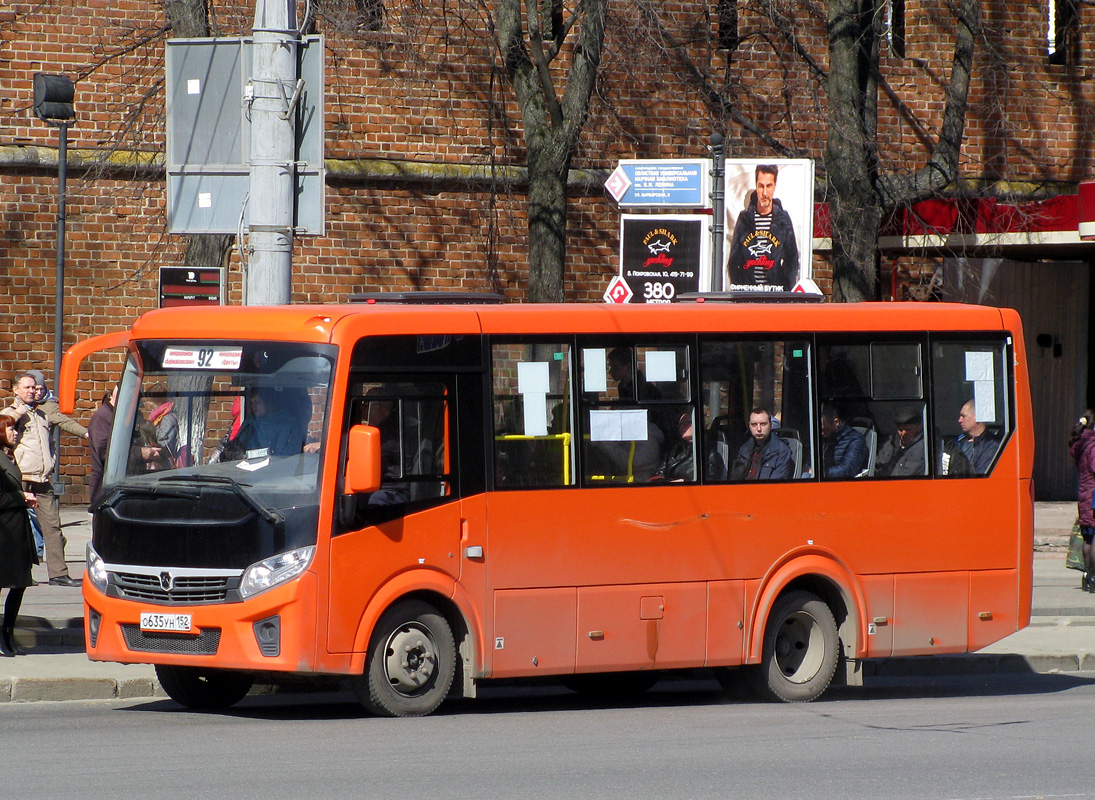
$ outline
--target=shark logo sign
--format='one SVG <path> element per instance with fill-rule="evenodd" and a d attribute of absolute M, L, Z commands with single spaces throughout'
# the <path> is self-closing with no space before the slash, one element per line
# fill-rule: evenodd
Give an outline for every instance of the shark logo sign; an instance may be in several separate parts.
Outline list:
<path fill-rule="evenodd" d="M 680 293 L 698 291 L 700 286 L 700 270 L 707 253 L 707 226 L 710 218 L 699 215 L 654 216 L 648 215 L 623 215 L 621 222 L 621 277 L 631 289 L 633 296 L 629 298 L 629 302 L 667 303 Z"/>

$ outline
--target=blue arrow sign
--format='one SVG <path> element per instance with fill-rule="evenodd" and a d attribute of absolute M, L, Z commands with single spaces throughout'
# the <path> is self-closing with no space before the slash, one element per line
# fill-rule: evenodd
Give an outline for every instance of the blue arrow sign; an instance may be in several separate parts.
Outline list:
<path fill-rule="evenodd" d="M 690 209 L 710 207 L 710 161 L 706 159 L 687 160 L 622 160 L 605 185 L 620 207 L 665 208 L 685 208 Z"/>

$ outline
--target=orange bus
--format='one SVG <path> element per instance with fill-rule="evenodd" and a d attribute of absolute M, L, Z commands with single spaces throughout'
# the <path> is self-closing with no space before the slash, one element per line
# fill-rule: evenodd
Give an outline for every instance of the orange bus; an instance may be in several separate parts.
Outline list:
<path fill-rule="evenodd" d="M 418 296 L 335 305 L 152 310 L 125 331 L 81 341 L 66 354 L 61 376 L 63 408 L 73 409 L 80 363 L 92 352 L 124 346 L 127 351 L 83 586 L 87 653 L 92 660 L 153 664 L 166 693 L 186 707 L 224 707 L 242 699 L 258 674 L 347 675 L 364 707 L 385 716 L 430 714 L 448 695 L 473 696 L 482 680 L 553 676 L 577 690 L 642 690 L 668 670 L 712 668 L 724 683 L 745 679 L 767 696 L 786 701 L 815 700 L 834 681 L 862 684 L 865 662 L 880 657 L 973 652 L 1020 629 L 1030 622 L 1033 548 L 1032 423 L 1020 318 L 1011 310 L 944 304 L 829 304 L 693 301 L 664 305 L 548 305 L 421 301 Z"/>

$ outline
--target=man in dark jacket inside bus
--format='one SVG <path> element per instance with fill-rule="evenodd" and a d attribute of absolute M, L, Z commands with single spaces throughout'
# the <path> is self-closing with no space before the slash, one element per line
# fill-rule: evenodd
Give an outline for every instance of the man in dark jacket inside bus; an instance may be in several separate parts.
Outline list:
<path fill-rule="evenodd" d="M 824 441 L 823 450 L 823 475 L 828 478 L 854 478 L 867 468 L 869 460 L 869 450 L 864 436 L 852 426 L 845 423 L 832 403 L 827 402 L 822 405 L 821 418 L 822 437 Z"/>
<path fill-rule="evenodd" d="M 744 443 L 738 452 L 731 473 L 731 480 L 785 480 L 792 477 L 795 465 L 790 448 L 784 440 L 772 433 L 773 429 L 770 412 L 763 408 L 755 408 L 749 414 L 749 431 L 752 439 Z"/>

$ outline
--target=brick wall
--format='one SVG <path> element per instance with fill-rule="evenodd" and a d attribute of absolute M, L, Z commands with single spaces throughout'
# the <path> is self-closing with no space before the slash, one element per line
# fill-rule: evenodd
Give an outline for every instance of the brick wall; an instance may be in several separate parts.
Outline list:
<path fill-rule="evenodd" d="M 7 4 L 0 12 L 0 298 L 10 312 L 0 318 L 0 376 L 38 365 L 52 378 L 57 177 L 55 167 L 21 163 L 56 143 L 56 132 L 31 114 L 33 72 L 63 73 L 77 78 L 78 125 L 70 131 L 70 149 L 83 151 L 119 149 L 119 167 L 69 170 L 64 343 L 124 326 L 156 303 L 158 266 L 182 263 L 185 238 L 165 233 L 162 173 L 125 168 L 134 151 L 161 154 L 164 145 L 162 81 L 165 20 L 159 4 L 130 0 L 38 0 Z M 773 22 L 748 1 L 740 3 L 738 48 L 730 53 L 715 47 L 715 3 L 622 0 L 610 4 L 601 79 L 573 168 L 609 170 L 622 158 L 703 157 L 712 131 L 725 133 L 730 157 L 770 156 L 773 150 L 731 120 L 728 110 L 706 102 L 677 52 L 739 111 L 795 152 L 821 160 L 825 151 L 824 83 L 793 55 L 792 45 Z M 326 149 L 328 158 L 520 166 L 524 161 L 519 109 L 505 82 L 475 3 L 464 0 L 388 0 L 386 29 L 366 34 L 356 31 L 352 0 L 327 0 L 315 28 L 326 36 Z M 526 212 L 521 190 L 465 181 L 434 185 L 348 178 L 328 182 L 325 237 L 297 239 L 294 255 L 293 301 L 337 302 L 353 292 L 418 288 L 495 289 L 520 298 L 526 287 Z M 986 3 L 962 163 L 965 178 L 1031 184 L 1076 181 L 1091 177 L 1093 98 L 1089 62 L 1051 67 L 1045 58 L 1046 2 Z M 941 120 L 942 91 L 949 73 L 954 24 L 938 3 L 907 1 L 905 59 L 885 49 L 879 126 L 883 170 L 913 169 L 924 164 Z M 618 259 L 618 211 L 597 187 L 571 196 L 566 277 L 567 300 L 598 302 Z M 795 39 L 823 71 L 827 65 L 824 2 L 776 3 Z M 118 356 L 96 359 L 82 382 L 78 418 L 85 422 L 119 369 Z M 235 36 L 250 30 L 253 2 L 211 2 L 216 35 Z M 82 497 L 87 449 L 70 439 L 61 453 L 75 499 Z M 229 300 L 241 301 L 240 265 L 234 251 L 229 263 Z M 832 273 L 823 257 L 815 257 L 815 276 L 826 289 Z M 903 270 L 915 278 L 924 272 L 925 259 L 913 259 Z M 1080 31 L 1095 12 L 1083 6 Z M 554 69 L 561 80 L 567 69 L 566 56 Z"/>

